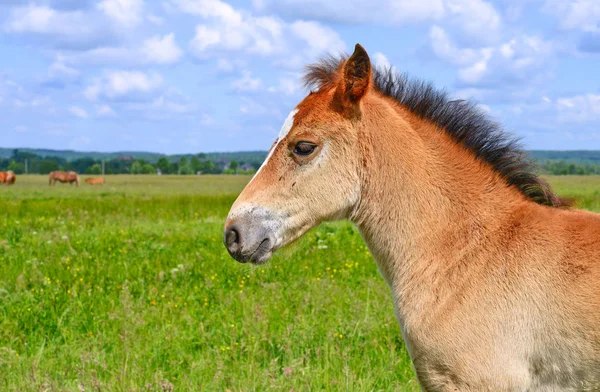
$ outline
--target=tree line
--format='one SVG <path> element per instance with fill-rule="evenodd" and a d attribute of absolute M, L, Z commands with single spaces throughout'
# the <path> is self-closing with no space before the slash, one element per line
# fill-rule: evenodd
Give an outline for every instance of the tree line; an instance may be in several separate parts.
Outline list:
<path fill-rule="evenodd" d="M 595 175 L 600 174 L 600 165 L 593 163 L 580 163 L 564 160 L 546 160 L 541 162 L 541 167 L 545 173 L 556 175 Z"/>
<path fill-rule="evenodd" d="M 205 154 L 198 154 L 190 157 L 183 156 L 176 160 L 170 160 L 166 157 L 159 158 L 157 162 L 150 162 L 129 156 L 118 157 L 104 161 L 104 174 L 178 174 L 182 175 L 199 174 L 253 174 L 261 164 L 256 162 L 240 162 L 233 160 L 222 160 L 214 161 L 206 158 Z M 61 170 L 66 171 L 74 171 L 80 174 L 98 175 L 102 174 L 102 160 L 86 157 L 69 160 L 60 157 L 42 156 L 28 152 L 14 150 L 9 158 L 0 158 L 0 171 L 12 170 L 16 174 L 47 174 L 53 171 Z"/>
<path fill-rule="evenodd" d="M 250 161 L 235 160 L 217 156 L 216 159 L 208 159 L 205 153 L 188 156 L 168 157 L 163 156 L 154 162 L 129 156 L 123 156 L 104 160 L 105 174 L 178 174 L 182 175 L 197 174 L 252 174 L 258 169 L 264 156 L 257 153 L 237 153 L 236 158 L 246 158 Z M 26 172 L 32 174 L 47 174 L 55 170 L 74 171 L 80 174 L 98 175 L 102 174 L 102 160 L 91 157 L 82 157 L 71 159 L 54 156 L 43 156 L 27 151 L 22 151 L 15 149 L 9 158 L 0 158 L 0 171 L 12 170 L 16 174 L 22 174 Z M 544 159 L 537 156 L 537 161 L 543 173 L 554 175 L 600 175 L 600 164 L 593 160 L 582 161 L 562 159 Z"/>

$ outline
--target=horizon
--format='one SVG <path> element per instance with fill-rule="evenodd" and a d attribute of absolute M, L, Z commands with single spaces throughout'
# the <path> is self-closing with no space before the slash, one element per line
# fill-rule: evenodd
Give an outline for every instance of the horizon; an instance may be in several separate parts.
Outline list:
<path fill-rule="evenodd" d="M 269 150 L 241 150 L 219 151 L 203 151 L 179 153 L 175 153 L 171 154 L 154 151 L 134 150 L 118 150 L 110 151 L 88 150 L 66 149 L 39 148 L 23 147 L 6 147 L 0 146 L 0 150 L 38 151 L 61 152 L 66 153 L 70 152 L 80 154 L 150 154 L 170 156 L 189 155 L 195 155 L 204 154 L 208 155 L 213 154 L 232 154 L 255 153 L 261 153 L 266 154 Z M 524 152 L 562 152 L 566 153 L 573 152 L 600 152 L 600 149 L 529 149 L 525 148 Z"/>
<path fill-rule="evenodd" d="M 526 150 L 569 151 L 600 151 L 600 76 L 596 70 L 600 54 L 600 11 L 595 0 L 562 1 L 542 0 L 519 2 L 512 0 L 437 0 L 419 3 L 386 0 L 374 9 L 362 0 L 337 1 L 313 0 L 166 0 L 158 3 L 145 0 L 33 0 L 24 5 L 12 0 L 0 5 L 0 51 L 4 54 L 0 67 L 0 127 L 3 147 L 101 152 L 134 151 L 171 155 L 194 154 L 198 151 L 220 152 L 269 150 L 287 114 L 307 93 L 300 80 L 305 66 L 328 54 L 348 53 L 357 41 L 367 49 L 374 66 L 389 66 L 448 91 L 455 98 L 473 100 L 511 134 L 521 139 Z"/>

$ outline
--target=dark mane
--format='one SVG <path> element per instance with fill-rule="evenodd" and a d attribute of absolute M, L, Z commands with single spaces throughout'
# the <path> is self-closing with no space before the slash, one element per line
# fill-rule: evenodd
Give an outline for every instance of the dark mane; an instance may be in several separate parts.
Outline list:
<path fill-rule="evenodd" d="M 416 115 L 435 124 L 442 130 L 448 133 L 455 141 L 474 153 L 475 157 L 487 163 L 491 168 L 502 176 L 509 185 L 513 186 L 528 198 L 539 204 L 557 207 L 569 205 L 555 194 L 547 183 L 536 174 L 536 167 L 527 153 L 523 150 L 519 140 L 506 133 L 498 123 L 490 119 L 482 109 L 472 102 L 464 100 L 453 100 L 446 91 L 437 89 L 430 83 L 410 78 L 405 74 L 398 74 L 391 68 L 373 70 L 374 87 L 383 94 L 392 98 Z M 304 80 L 307 87 L 317 89 L 334 87 L 340 75 L 341 66 L 346 58 L 335 58 L 330 56 L 313 65 L 308 66 Z"/>

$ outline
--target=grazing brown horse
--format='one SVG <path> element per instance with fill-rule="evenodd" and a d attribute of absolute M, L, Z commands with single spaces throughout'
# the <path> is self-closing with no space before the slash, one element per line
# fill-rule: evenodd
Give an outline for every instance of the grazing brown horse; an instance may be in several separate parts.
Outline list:
<path fill-rule="evenodd" d="M 564 208 L 564 204 L 533 171 L 524 151 L 474 104 L 451 98 L 427 84 L 410 80 L 389 70 L 373 70 L 367 52 L 358 44 L 351 58 L 329 59 L 310 67 L 305 79 L 314 90 L 290 113 L 263 166 L 234 202 L 225 225 L 225 243 L 231 255 L 240 262 L 265 263 L 277 249 L 285 246 L 322 221 L 348 218 L 357 225 L 391 291 L 400 328 L 423 391 L 563 391 L 600 390 L 600 214 Z"/>
<path fill-rule="evenodd" d="M 79 177 L 76 172 L 71 171 L 67 172 L 59 171 L 54 171 L 49 174 L 49 185 L 55 185 L 57 181 L 63 183 L 67 182 L 72 185 L 74 182 L 78 187 L 79 183 Z"/>
<path fill-rule="evenodd" d="M 4 183 L 8 185 L 12 185 L 14 184 L 16 180 L 16 176 L 13 171 L 10 170 L 6 172 L 6 176 L 4 182 Z"/>
<path fill-rule="evenodd" d="M 9 170 L 10 171 L 4 172 L 0 172 L 0 184 L 2 184 L 11 185 L 15 183 L 16 179 L 14 172 Z"/>
<path fill-rule="evenodd" d="M 85 179 L 85 181 L 87 184 L 94 185 L 104 185 L 105 183 L 104 178 L 89 178 Z"/>

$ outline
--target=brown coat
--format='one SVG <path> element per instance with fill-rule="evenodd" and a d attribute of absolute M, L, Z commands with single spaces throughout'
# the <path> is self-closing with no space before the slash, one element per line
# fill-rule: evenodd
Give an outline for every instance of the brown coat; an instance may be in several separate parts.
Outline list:
<path fill-rule="evenodd" d="M 600 215 L 589 212 L 556 208 L 564 203 L 530 171 L 521 151 L 507 140 L 477 109 L 419 85 L 407 86 L 403 79 L 373 73 L 366 52 L 359 45 L 350 59 L 313 67 L 307 79 L 318 86 L 290 115 L 262 167 L 233 204 L 225 225 L 225 243 L 232 256 L 243 262 L 264 263 L 276 251 L 323 221 L 348 218 L 358 226 L 391 291 L 400 327 L 423 391 L 571 391 L 600 389 Z"/>

